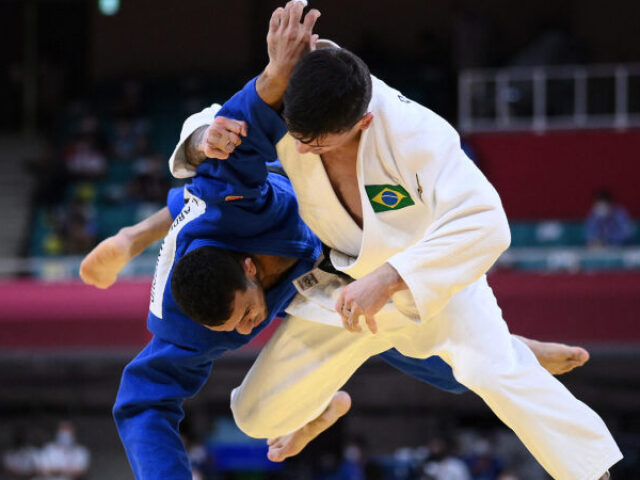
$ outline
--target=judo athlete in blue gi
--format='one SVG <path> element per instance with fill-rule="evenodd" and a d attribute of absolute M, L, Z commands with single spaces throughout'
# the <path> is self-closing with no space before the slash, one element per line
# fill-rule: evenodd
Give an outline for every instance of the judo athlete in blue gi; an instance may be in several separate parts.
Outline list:
<path fill-rule="evenodd" d="M 227 161 L 211 160 L 200 166 L 192 183 L 184 188 L 171 190 L 168 196 L 168 207 L 174 221 L 160 251 L 152 287 L 148 327 L 154 338 L 125 369 L 113 412 L 122 441 L 137 479 L 191 479 L 190 469 L 178 429 L 184 415 L 182 404 L 185 399 L 195 395 L 209 377 L 214 360 L 226 352 L 244 346 L 281 313 L 297 293 L 291 281 L 312 268 L 321 252 L 321 244 L 299 217 L 297 201 L 287 178 L 267 171 L 265 162 L 275 160 L 274 139 L 283 133 L 275 112 L 262 108 L 259 114 L 253 107 L 258 100 L 254 80 L 222 107 L 218 114 L 246 121 L 255 126 Z M 190 319 L 178 306 L 172 292 L 171 278 L 174 267 L 188 253 L 207 246 L 255 255 L 267 255 L 295 259 L 293 266 L 264 293 L 268 314 L 247 335 L 234 331 L 214 331 Z M 454 380 L 450 367 L 436 357 L 425 360 L 406 358 L 393 349 L 380 355 L 384 360 L 402 371 L 445 390 L 458 393 L 467 390 Z"/>
<path fill-rule="evenodd" d="M 167 227 L 156 228 L 138 247 L 132 239 L 124 250 L 134 250 L 130 257 L 116 263 L 115 271 L 106 282 L 96 280 L 112 260 L 95 262 L 95 255 L 109 248 L 108 256 L 114 257 L 113 243 L 121 240 L 126 229 L 102 243 L 85 259 L 81 273 L 85 282 L 106 288 L 115 280 L 115 275 L 129 259 L 157 239 L 166 235 L 157 263 L 152 290 L 148 326 L 154 337 L 141 353 L 125 368 L 114 410 L 117 427 L 137 479 L 191 479 L 190 469 L 178 429 L 184 415 L 182 404 L 185 399 L 194 396 L 209 377 L 214 360 L 226 352 L 243 346 L 258 334 L 277 316 L 284 316 L 284 310 L 297 293 L 292 280 L 313 268 L 322 250 L 321 244 L 299 217 L 297 200 L 288 179 L 267 169 L 265 162 L 276 159 L 272 139 L 280 134 L 281 122 L 269 118 L 271 110 L 261 108 L 258 115 L 252 105 L 261 105 L 253 80 L 221 108 L 218 119 L 225 120 L 223 116 L 251 121 L 254 126 L 228 161 L 210 160 L 201 165 L 191 185 L 169 191 L 167 213 L 173 221 L 167 235 Z M 245 334 L 234 331 L 213 331 L 189 318 L 176 303 L 171 286 L 172 269 L 186 254 L 208 246 L 255 255 L 271 255 L 298 260 L 265 294 L 267 313 L 263 321 Z M 461 393 L 468 390 L 455 380 L 450 367 L 436 356 L 424 360 L 402 356 L 395 348 L 378 355 L 386 362 L 413 377 L 452 393 Z M 141 225 L 147 230 L 153 230 L 145 220 Z"/>
<path fill-rule="evenodd" d="M 191 479 L 190 466 L 177 430 L 184 415 L 182 404 L 185 399 L 195 395 L 209 376 L 214 360 L 226 352 L 246 344 L 284 310 L 297 294 L 292 281 L 313 267 L 321 252 L 321 244 L 299 217 L 297 201 L 289 181 L 280 175 L 268 172 L 265 163 L 276 159 L 274 144 L 285 133 L 282 121 L 273 109 L 267 107 L 256 91 L 257 80 L 248 83 L 246 87 L 223 106 L 216 121 L 224 117 L 246 121 L 251 127 L 246 137 L 227 161 L 209 160 L 200 166 L 192 183 L 183 189 L 172 190 L 168 197 L 168 212 L 159 211 L 160 218 L 169 212 L 173 221 L 160 252 L 153 283 L 148 324 L 154 338 L 125 369 L 114 409 L 115 420 L 133 470 L 137 479 Z M 238 316 L 235 306 L 241 292 L 236 293 L 230 318 L 235 322 L 229 330 L 227 323 L 205 326 L 206 319 L 193 320 L 178 305 L 173 287 L 174 274 L 186 260 L 212 250 L 235 252 L 245 270 L 255 306 Z M 140 248 L 136 241 L 120 243 L 123 232 L 105 241 L 86 257 L 80 274 L 86 282 L 106 287 L 128 260 L 154 239 L 164 235 L 167 229 L 153 227 Z M 414 377 L 448 391 L 459 393 L 467 389 L 454 380 L 450 367 L 436 357 L 426 359 L 406 358 L 393 349 L 379 354 L 385 361 Z M 277 275 L 263 270 L 262 282 L 257 274 L 260 258 L 281 259 L 288 267 Z M 95 279 L 96 270 L 111 276 L 111 280 Z M 289 53 L 285 57 L 295 64 L 299 55 Z M 181 301 L 181 305 L 189 310 L 190 304 Z M 127 253 L 120 255 L 117 250 L 122 247 Z"/>
<path fill-rule="evenodd" d="M 365 360 L 393 347 L 409 357 L 424 358 L 438 354 L 452 366 L 456 379 L 482 398 L 503 422 L 510 427 L 544 468 L 556 479 L 591 480 L 608 478 L 604 471 L 623 457 L 602 419 L 548 374 L 526 344 L 510 333 L 485 274 L 511 242 L 508 224 L 498 193 L 461 150 L 458 133 L 442 118 L 371 75 L 363 61 L 351 53 L 327 42 L 301 59 L 290 76 L 282 76 L 280 84 L 286 85 L 283 117 L 290 132 L 279 139 L 275 149 L 298 197 L 300 217 L 331 249 L 332 266 L 356 280 L 340 289 L 334 287 L 339 282 L 316 270 L 295 283 L 309 303 L 298 309 L 298 296 L 287 309 L 289 315 L 263 349 L 240 386 L 232 392 L 231 408 L 237 425 L 251 437 L 273 439 L 270 448 L 279 460 L 297 451 L 290 444 L 321 416 L 340 388 Z M 275 51 L 273 36 L 298 24 L 302 14 L 301 3 L 293 1 L 273 14 L 267 38 L 270 59 Z M 197 120 L 189 118 L 190 134 L 214 121 L 206 112 Z M 183 159 L 175 154 L 171 162 L 174 167 Z M 325 316 L 337 319 L 328 326 Z M 180 142 L 188 141 L 184 129 Z M 369 331 L 361 329 L 363 317 Z"/>

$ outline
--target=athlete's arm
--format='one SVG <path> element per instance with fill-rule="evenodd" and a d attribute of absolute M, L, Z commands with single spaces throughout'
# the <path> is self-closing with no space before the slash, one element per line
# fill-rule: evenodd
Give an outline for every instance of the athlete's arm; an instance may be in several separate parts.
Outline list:
<path fill-rule="evenodd" d="M 102 241 L 84 258 L 80 266 L 79 274 L 84 283 L 105 289 L 111 286 L 116 280 L 118 274 L 127 263 L 153 243 L 166 235 L 173 221 L 169 209 L 165 207 L 146 219 L 132 226 L 123 227 L 117 234 Z"/>
<path fill-rule="evenodd" d="M 283 8 L 276 9 L 271 17 L 267 39 L 269 55 L 269 63 L 263 72 L 257 79 L 253 88 L 264 105 L 255 105 L 258 112 L 263 108 L 262 119 L 270 116 L 264 112 L 264 106 L 279 111 L 290 74 L 301 57 L 316 45 L 317 35 L 312 34 L 312 30 L 321 12 L 314 9 L 307 13 L 302 24 L 302 3 L 292 0 Z M 247 126 L 245 122 L 224 117 L 240 118 L 238 110 L 246 112 L 249 103 L 238 102 L 238 98 L 234 97 L 230 102 L 235 102 L 234 109 L 219 112 L 215 105 L 189 117 L 184 124 L 180 141 L 169 162 L 172 174 L 178 178 L 187 178 L 195 175 L 196 168 L 208 158 L 227 159 L 234 149 L 241 144 L 241 137 L 247 137 Z M 283 125 L 282 120 L 278 117 L 276 122 Z M 261 127 L 261 125 L 252 122 L 253 127 Z M 257 120 L 255 116 L 251 116 L 251 120 Z"/>
<path fill-rule="evenodd" d="M 208 158 L 220 159 L 223 160 L 228 158 L 230 153 L 239 145 L 242 143 L 241 137 L 247 137 L 247 126 L 246 122 L 219 116 L 217 116 L 210 125 L 203 125 L 197 128 L 187 139 L 185 145 L 186 161 L 195 168 Z"/>
<path fill-rule="evenodd" d="M 79 274 L 84 283 L 105 289 L 111 286 L 116 280 L 119 273 L 133 258 L 141 253 L 152 244 L 166 236 L 175 218 L 181 210 L 184 204 L 184 191 L 182 187 L 169 190 L 167 198 L 167 206 L 135 225 L 124 227 L 115 235 L 104 240 L 93 249 L 83 260 L 81 264 Z"/>
<path fill-rule="evenodd" d="M 309 11 L 301 24 L 304 5 L 297 0 L 292 0 L 283 8 L 279 8 L 274 11 L 270 20 L 267 40 L 269 63 L 256 82 L 256 90 L 263 101 L 271 107 L 277 110 L 281 108 L 282 100 L 291 74 L 300 59 L 307 53 L 314 48 L 318 37 L 312 33 L 316 22 L 321 13 L 315 9 Z"/>
<path fill-rule="evenodd" d="M 212 361 L 209 356 L 183 348 L 154 337 L 144 350 L 125 368 L 113 412 L 118 431 L 137 480 L 192 480 L 192 475 L 187 456 L 179 434 L 179 424 L 185 415 L 182 406 L 184 400 L 195 395 L 209 376 Z"/>

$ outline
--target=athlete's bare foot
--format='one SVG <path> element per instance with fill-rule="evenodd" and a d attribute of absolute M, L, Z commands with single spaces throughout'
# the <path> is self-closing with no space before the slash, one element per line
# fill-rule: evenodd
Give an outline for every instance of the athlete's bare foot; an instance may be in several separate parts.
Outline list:
<path fill-rule="evenodd" d="M 283 436 L 267 440 L 269 448 L 267 456 L 272 462 L 281 462 L 288 458 L 296 455 L 306 447 L 306 445 L 336 422 L 339 418 L 347 413 L 351 406 L 351 399 L 347 392 L 339 391 L 333 397 L 330 403 L 321 415 L 293 433 Z"/>
<path fill-rule="evenodd" d="M 132 258 L 131 249 L 132 243 L 127 233 L 126 229 L 121 229 L 119 233 L 102 241 L 84 258 L 81 264 L 79 274 L 84 283 L 103 289 L 110 287 L 116 280 L 118 274 Z"/>
<path fill-rule="evenodd" d="M 540 364 L 552 374 L 557 375 L 563 374 L 583 365 L 588 361 L 590 357 L 588 352 L 584 348 L 573 346 L 569 346 L 564 344 L 549 342 L 543 342 L 522 337 L 518 337 L 531 349 L 536 356 Z"/>

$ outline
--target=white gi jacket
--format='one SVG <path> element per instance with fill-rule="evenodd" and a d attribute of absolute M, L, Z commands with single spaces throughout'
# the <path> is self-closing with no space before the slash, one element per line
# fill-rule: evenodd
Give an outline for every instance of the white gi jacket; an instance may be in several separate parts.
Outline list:
<path fill-rule="evenodd" d="M 336 268 L 355 278 L 360 278 L 387 262 L 395 268 L 408 286 L 420 317 L 424 321 L 439 313 L 453 295 L 483 276 L 510 243 L 509 227 L 498 194 L 488 181 L 462 150 L 457 132 L 443 119 L 430 110 L 406 98 L 377 78 L 373 77 L 373 96 L 368 110 L 374 114 L 372 125 L 362 133 L 358 156 L 358 181 L 363 210 L 363 228 L 361 244 L 356 251 L 352 235 L 345 233 L 348 228 L 359 230 L 334 193 L 319 156 L 311 153 L 298 154 L 293 136 L 286 134 L 276 146 L 279 158 L 297 194 L 302 218 L 323 242 L 334 249 L 331 258 Z M 219 106 L 215 104 L 186 120 L 181 133 L 180 142 L 169 162 L 172 173 L 177 177 L 193 176 L 193 170 L 185 163 L 184 142 L 194 130 L 212 122 Z M 402 311 L 410 310 L 402 293 L 393 298 Z"/>
<path fill-rule="evenodd" d="M 373 78 L 373 96 L 369 109 L 375 115 L 371 127 L 362 133 L 357 160 L 357 173 L 363 213 L 363 231 L 354 222 L 336 197 L 319 156 L 297 153 L 294 138 L 287 134 L 276 145 L 277 152 L 298 196 L 300 215 L 321 240 L 333 248 L 331 258 L 335 267 L 358 279 L 388 261 L 410 288 L 393 296 L 396 309 L 422 323 L 381 331 L 376 336 L 366 331 L 356 335 L 341 328 L 329 327 L 294 314 L 287 317 L 261 353 L 240 387 L 233 391 L 231 406 L 236 422 L 244 432 L 259 439 L 280 436 L 296 430 L 322 412 L 334 394 L 368 357 L 394 347 L 406 356 L 421 358 L 438 354 L 453 367 L 456 379 L 480 396 L 517 435 L 553 478 L 572 480 L 594 480 L 622 456 L 602 420 L 542 368 L 530 350 L 510 334 L 484 275 L 510 242 L 508 225 L 498 194 L 471 161 L 462 152 L 456 132 L 446 121 L 427 109 L 408 100 L 378 79 Z M 212 123 L 215 109 L 207 109 L 186 121 L 181 143 L 199 126 Z M 173 174 L 192 175 L 185 167 L 184 150 L 180 144 L 170 161 Z"/>

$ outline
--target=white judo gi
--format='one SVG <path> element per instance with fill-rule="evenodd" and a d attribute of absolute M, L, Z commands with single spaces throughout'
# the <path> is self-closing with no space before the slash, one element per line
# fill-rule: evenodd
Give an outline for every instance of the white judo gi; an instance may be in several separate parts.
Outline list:
<path fill-rule="evenodd" d="M 510 243 L 509 227 L 497 192 L 461 150 L 458 134 L 446 121 L 373 77 L 373 96 L 369 109 L 375 116 L 370 128 L 362 132 L 357 161 L 357 173 L 363 212 L 363 230 L 355 223 L 339 201 L 318 155 L 297 153 L 294 138 L 286 134 L 275 147 L 298 197 L 300 215 L 325 244 L 332 248 L 331 259 L 334 266 L 357 280 L 388 261 L 397 271 L 410 289 L 394 294 L 392 303 L 375 316 L 381 328 L 376 336 L 367 331 L 356 334 L 326 323 L 340 324 L 338 314 L 321 308 L 314 313 L 291 305 L 290 313 L 260 354 L 241 385 L 232 394 L 232 410 L 238 426 L 251 436 L 265 438 L 288 434 L 320 415 L 333 395 L 368 357 L 395 347 L 405 355 L 422 359 L 437 354 L 452 366 L 456 379 L 481 397 L 503 422 L 511 427 L 543 467 L 557 480 L 595 480 L 623 456 L 598 414 L 571 395 L 565 387 L 540 366 L 531 350 L 510 334 L 484 274 Z M 169 162 L 175 176 L 193 175 L 185 165 L 183 143 L 198 126 L 211 124 L 216 108 L 210 108 L 186 120 L 178 147 Z"/>

